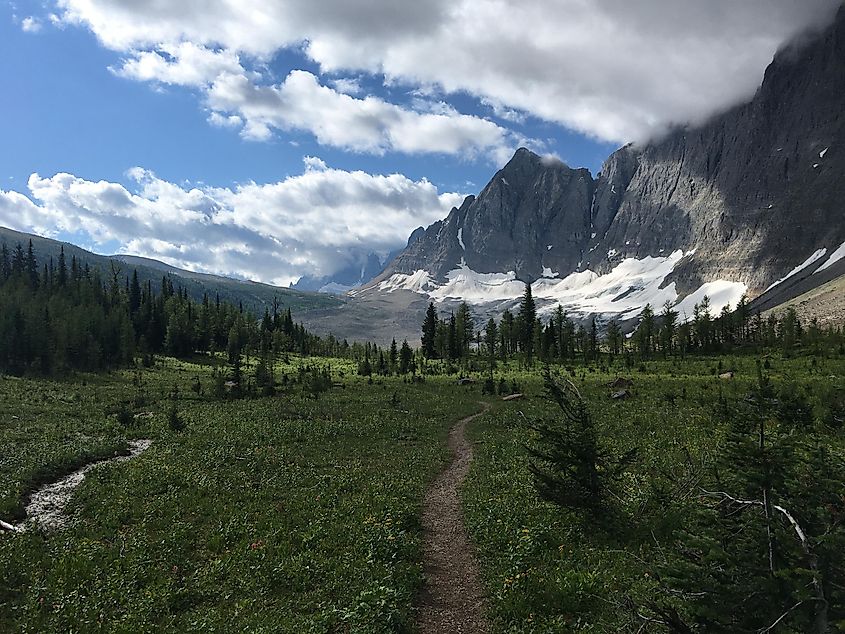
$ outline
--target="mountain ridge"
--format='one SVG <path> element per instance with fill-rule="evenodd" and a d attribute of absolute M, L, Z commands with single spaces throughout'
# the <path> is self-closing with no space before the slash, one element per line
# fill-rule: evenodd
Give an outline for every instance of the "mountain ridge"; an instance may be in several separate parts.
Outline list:
<path fill-rule="evenodd" d="M 5 243 L 10 250 L 19 242 L 26 248 L 30 239 L 33 244 L 33 249 L 40 267 L 52 259 L 57 264 L 59 252 L 63 247 L 68 263 L 74 256 L 79 261 L 100 270 L 104 277 L 111 274 L 112 263 L 118 265 L 121 278 L 131 273 L 131 269 L 124 268 L 120 265 L 130 266 L 138 271 L 140 283 L 144 284 L 149 280 L 157 289 L 164 275 L 175 277 L 177 282 L 186 290 L 191 298 L 200 301 L 206 292 L 212 299 L 218 294 L 222 300 L 243 305 L 245 309 L 259 315 L 272 306 L 274 300 L 278 300 L 280 307 L 299 311 L 331 308 L 343 302 L 333 297 L 283 288 L 256 282 L 203 273 L 192 272 L 152 259 L 122 254 L 112 255 L 102 255 L 91 252 L 71 243 L 52 239 L 0 226 L 0 243 Z"/>
<path fill-rule="evenodd" d="M 755 298 L 814 252 L 824 247 L 830 254 L 845 243 L 845 182 L 845 116 L 842 108 L 845 91 L 845 7 L 827 29 L 788 45 L 776 54 L 753 98 L 711 118 L 701 125 L 678 128 L 643 146 L 626 145 L 610 155 L 595 178 L 586 169 L 575 169 L 520 148 L 477 196 L 470 196 L 444 219 L 427 227 L 421 239 L 404 250 L 364 289 L 364 293 L 411 290 L 439 299 L 469 297 L 482 285 L 501 300 L 503 287 L 515 281 L 562 280 L 589 272 L 606 282 L 621 269 L 637 268 L 641 263 L 670 269 L 659 281 L 637 277 L 629 287 L 601 284 L 619 298 L 650 285 L 653 292 L 641 294 L 642 299 L 668 299 L 675 302 L 710 291 L 735 302 L 742 293 Z M 595 278 L 582 277 L 587 293 Z M 631 303 L 623 303 L 623 312 L 630 317 Z M 559 287 L 549 298 L 562 295 Z"/>

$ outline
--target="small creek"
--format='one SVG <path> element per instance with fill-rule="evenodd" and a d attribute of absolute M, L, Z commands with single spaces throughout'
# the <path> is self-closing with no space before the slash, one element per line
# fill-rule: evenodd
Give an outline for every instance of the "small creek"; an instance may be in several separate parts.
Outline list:
<path fill-rule="evenodd" d="M 16 525 L 2 522 L 2 528 L 13 531 L 22 532 L 27 529 L 28 525 L 34 525 L 47 531 L 61 528 L 65 526 L 68 519 L 64 512 L 74 491 L 82 482 L 88 472 L 97 467 L 104 464 L 129 461 L 147 450 L 152 444 L 152 440 L 146 439 L 129 441 L 129 454 L 112 458 L 89 463 L 67 476 L 53 483 L 44 485 L 31 495 L 25 509 L 26 513 L 26 520 Z"/>

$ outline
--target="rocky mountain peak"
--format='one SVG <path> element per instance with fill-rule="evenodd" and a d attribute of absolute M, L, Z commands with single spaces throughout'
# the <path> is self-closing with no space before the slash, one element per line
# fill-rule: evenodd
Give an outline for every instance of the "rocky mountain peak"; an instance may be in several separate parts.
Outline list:
<path fill-rule="evenodd" d="M 595 180 L 587 169 L 575 169 L 521 147 L 476 197 L 469 197 L 404 250 L 377 279 L 399 275 L 394 282 L 403 287 L 402 274 L 427 281 L 426 289 L 449 286 L 444 297 L 459 298 L 462 291 L 481 297 L 504 297 L 500 286 L 492 290 L 483 285 L 576 275 L 557 290 L 572 309 L 593 304 L 600 312 L 624 304 L 627 317 L 633 317 L 646 301 L 685 301 L 716 293 L 722 306 L 736 301 L 743 292 L 756 297 L 823 249 L 829 255 L 845 249 L 845 217 L 843 213 L 845 161 L 845 9 L 840 9 L 835 24 L 778 52 L 753 99 L 732 108 L 701 125 L 679 128 L 648 144 L 622 147 L 609 157 Z M 604 303 L 569 294 L 569 284 L 591 285 L 598 278 L 595 289 L 584 288 L 585 297 L 608 296 Z"/>

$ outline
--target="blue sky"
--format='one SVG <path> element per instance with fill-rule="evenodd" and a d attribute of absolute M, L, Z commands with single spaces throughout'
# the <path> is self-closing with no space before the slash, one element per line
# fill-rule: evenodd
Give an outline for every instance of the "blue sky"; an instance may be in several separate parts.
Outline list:
<path fill-rule="evenodd" d="M 33 171 L 45 175 L 65 170 L 86 178 L 122 181 L 127 168 L 142 164 L 170 182 L 190 181 L 225 187 L 241 181 L 272 182 L 301 171 L 303 155 L 319 156 L 336 168 L 383 173 L 401 172 L 414 179 L 425 177 L 445 190 L 475 192 L 485 184 L 499 166 L 488 156 L 468 160 L 459 156 L 418 157 L 398 152 L 377 156 L 322 147 L 309 133 L 295 132 L 280 134 L 269 142 L 246 141 L 230 130 L 210 126 L 193 90 L 180 87 L 157 88 L 117 76 L 108 69 L 118 63 L 121 56 L 102 47 L 91 32 L 76 28 L 56 28 L 46 23 L 37 33 L 24 32 L 12 16 L 24 14 L 6 4 L 0 24 L 0 72 L 11 81 L 3 99 L 0 138 L 16 151 L 0 153 L 0 174 L 23 183 Z M 543 140 L 542 148 L 560 155 L 568 164 L 598 172 L 604 159 L 618 146 L 529 117 L 525 125 L 513 126 L 527 137 Z M 285 50 L 276 55 L 270 64 L 275 76 L 283 78 L 290 70 L 302 69 L 317 73 L 319 68 L 298 51 Z M 385 87 L 380 77 L 366 82 L 373 93 L 395 103 L 409 103 L 412 86 Z M 449 101 L 462 113 L 497 118 L 470 95 L 456 94 Z"/>
<path fill-rule="evenodd" d="M 382 254 L 399 245 L 414 227 L 441 218 L 462 194 L 477 193 L 520 144 L 596 173 L 609 153 L 624 142 L 645 142 L 670 126 L 697 121 L 752 94 L 776 48 L 798 30 L 827 19 L 835 1 L 816 0 L 797 8 L 794 2 L 752 0 L 739 9 L 719 0 L 704 13 L 693 3 L 651 0 L 633 9 L 617 0 L 600 0 L 588 8 L 574 0 L 541 0 L 501 15 L 502 2 L 426 0 L 413 4 L 289 0 L 268 5 L 256 1 L 210 0 L 199 15 L 186 2 L 167 6 L 117 0 L 0 3 L 0 70 L 5 80 L 0 106 L 0 224 L 71 240 L 98 251 L 131 251 L 192 269 L 241 275 L 285 285 L 303 274 L 328 275 L 374 251 Z"/>

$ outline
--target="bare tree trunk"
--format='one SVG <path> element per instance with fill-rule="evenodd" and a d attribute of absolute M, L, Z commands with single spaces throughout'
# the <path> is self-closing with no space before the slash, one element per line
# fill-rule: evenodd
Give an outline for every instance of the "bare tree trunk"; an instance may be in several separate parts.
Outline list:
<path fill-rule="evenodd" d="M 809 567 L 812 572 L 812 585 L 814 590 L 816 606 L 814 630 L 816 634 L 826 634 L 830 631 L 828 613 L 829 604 L 825 596 L 823 580 L 818 564 L 818 559 L 812 549 L 806 534 L 792 514 L 780 505 L 772 504 L 771 508 L 782 514 L 793 528 L 800 542 L 802 548 L 807 558 Z M 748 506 L 765 506 L 764 502 L 757 500 L 744 500 L 736 498 L 724 492 L 712 492 L 702 489 L 703 495 L 725 499 L 737 504 Z"/>
<path fill-rule="evenodd" d="M 761 417 L 760 423 L 759 440 L 759 446 L 764 472 L 764 482 L 762 490 L 764 514 L 765 513 L 768 548 L 769 566 L 770 574 L 774 576 L 774 550 L 772 530 L 772 513 L 769 492 L 769 471 L 767 461 L 765 454 L 765 419 Z"/>
<path fill-rule="evenodd" d="M 19 527 L 0 520 L 0 529 L 5 530 L 11 532 L 22 532 L 23 529 Z"/>

